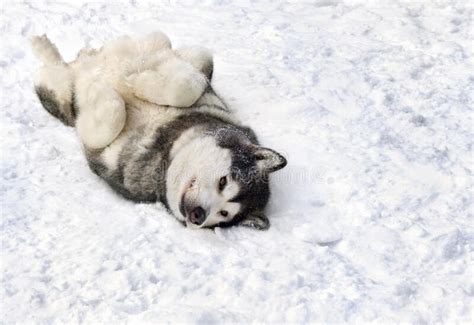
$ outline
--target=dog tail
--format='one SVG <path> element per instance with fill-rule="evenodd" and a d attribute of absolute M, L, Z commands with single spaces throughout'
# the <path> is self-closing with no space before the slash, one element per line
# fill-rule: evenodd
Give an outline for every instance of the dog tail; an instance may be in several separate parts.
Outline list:
<path fill-rule="evenodd" d="M 62 58 L 56 46 L 50 41 L 46 35 L 36 36 L 31 38 L 31 46 L 35 55 L 44 65 L 39 70 L 36 76 L 34 83 L 36 93 L 44 109 L 52 115 L 68 126 L 75 126 L 76 110 L 74 105 L 73 78 L 73 73 L 71 69 Z"/>

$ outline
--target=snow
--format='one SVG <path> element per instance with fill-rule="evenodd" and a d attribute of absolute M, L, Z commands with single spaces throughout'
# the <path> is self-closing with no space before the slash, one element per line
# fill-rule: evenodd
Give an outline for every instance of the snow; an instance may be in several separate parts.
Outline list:
<path fill-rule="evenodd" d="M 357 322 L 472 323 L 474 316 L 472 158 L 474 73 L 472 3 L 468 1 L 365 1 L 359 0 L 281 1 L 157 1 L 149 2 L 95 2 L 80 4 L 75 1 L 2 2 L 0 25 L 3 40 L 0 49 L 1 222 L 0 311 L 4 324 L 31 322 L 51 323 L 180 322 L 209 324 L 226 322 L 351 323 Z M 155 29 L 164 30 L 177 45 L 200 43 L 214 50 L 216 63 L 214 85 L 242 120 L 254 128 L 264 144 L 285 154 L 290 164 L 272 179 L 273 196 L 267 211 L 273 226 L 266 233 L 243 228 L 194 231 L 184 228 L 158 205 L 134 204 L 119 197 L 89 170 L 73 129 L 66 128 L 46 113 L 32 92 L 32 77 L 39 64 L 29 50 L 28 37 L 46 32 L 69 60 L 85 45 L 95 46 L 125 33 L 143 34 Z"/>

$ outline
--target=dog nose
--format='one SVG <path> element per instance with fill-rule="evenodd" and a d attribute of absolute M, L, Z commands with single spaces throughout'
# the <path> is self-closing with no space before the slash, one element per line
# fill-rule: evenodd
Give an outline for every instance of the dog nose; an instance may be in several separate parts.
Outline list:
<path fill-rule="evenodd" d="M 196 225 L 200 225 L 205 221 L 206 217 L 206 215 L 204 209 L 201 207 L 195 207 L 190 213 L 189 218 L 191 222 L 192 223 Z"/>

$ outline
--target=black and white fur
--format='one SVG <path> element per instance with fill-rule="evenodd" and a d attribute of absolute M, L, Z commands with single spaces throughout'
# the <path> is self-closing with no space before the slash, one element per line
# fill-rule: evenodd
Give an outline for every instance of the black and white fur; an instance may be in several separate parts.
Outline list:
<path fill-rule="evenodd" d="M 44 64 L 35 81 L 36 92 L 45 109 L 68 126 L 75 126 L 82 142 L 90 168 L 115 190 L 126 198 L 138 202 L 162 202 L 176 218 L 192 228 L 227 226 L 239 224 L 267 230 L 269 222 L 263 211 L 270 196 L 268 174 L 286 166 L 286 160 L 275 151 L 260 146 L 253 131 L 238 122 L 210 85 L 213 69 L 213 60 L 208 50 L 198 47 L 190 47 L 172 50 L 168 37 L 158 31 L 141 39 L 125 37 L 107 44 L 98 50 L 84 49 L 73 62 L 65 63 L 56 48 L 46 36 L 32 38 L 32 49 Z"/>

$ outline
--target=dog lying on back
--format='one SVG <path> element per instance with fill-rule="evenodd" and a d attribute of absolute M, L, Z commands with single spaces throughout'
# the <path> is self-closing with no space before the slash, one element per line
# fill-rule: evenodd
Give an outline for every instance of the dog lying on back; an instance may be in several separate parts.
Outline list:
<path fill-rule="evenodd" d="M 210 85 L 213 69 L 213 59 L 209 51 L 200 47 L 186 47 L 173 50 L 167 36 L 158 31 L 141 39 L 124 37 L 106 44 L 99 50 L 83 49 L 73 62 L 65 63 L 57 49 L 46 36 L 32 38 L 32 49 L 43 64 L 35 81 L 35 90 L 44 108 L 68 126 L 75 126 L 82 143 L 90 168 L 116 191 L 128 199 L 138 202 L 162 202 L 175 217 L 191 228 L 240 225 L 263 229 L 269 228 L 269 221 L 263 212 L 270 195 L 268 179 L 269 174 L 286 166 L 286 159 L 273 150 L 260 146 L 253 131 L 238 122 Z"/>

